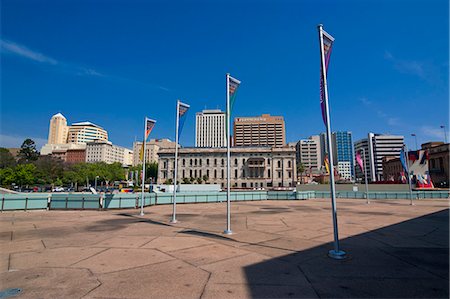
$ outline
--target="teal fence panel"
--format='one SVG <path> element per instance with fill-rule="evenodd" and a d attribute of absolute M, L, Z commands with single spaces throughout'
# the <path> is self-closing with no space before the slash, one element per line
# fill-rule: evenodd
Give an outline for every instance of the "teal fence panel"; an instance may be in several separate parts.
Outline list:
<path fill-rule="evenodd" d="M 52 194 L 49 208 L 52 209 L 100 209 L 100 194 L 74 194 L 70 193 L 68 194 Z"/>
<path fill-rule="evenodd" d="M 29 193 L 31 194 L 1 194 L 1 211 L 14 210 L 22 210 L 43 209 L 47 209 L 48 199 L 49 194 L 43 193 L 39 193 L 35 194 Z"/>

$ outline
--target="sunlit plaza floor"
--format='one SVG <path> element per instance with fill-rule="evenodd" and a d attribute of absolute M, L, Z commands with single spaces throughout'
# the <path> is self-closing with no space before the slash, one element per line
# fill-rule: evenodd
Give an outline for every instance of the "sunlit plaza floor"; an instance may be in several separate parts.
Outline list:
<path fill-rule="evenodd" d="M 367 205 L 364 200 L 339 199 L 337 203 L 340 245 L 349 254 L 345 260 L 335 260 L 327 257 L 328 250 L 333 248 L 333 232 L 330 200 L 313 200 L 300 201 L 261 201 L 232 203 L 232 235 L 222 234 L 226 226 L 226 203 L 194 204 L 177 204 L 178 224 L 170 224 L 172 205 L 146 207 L 144 216 L 139 216 L 139 210 L 82 211 L 28 211 L 4 212 L 0 214 L 0 291 L 12 288 L 21 288 L 21 293 L 16 298 L 328 298 L 434 298 L 449 298 L 449 200 L 420 200 L 411 206 L 407 200 L 377 200 Z"/>

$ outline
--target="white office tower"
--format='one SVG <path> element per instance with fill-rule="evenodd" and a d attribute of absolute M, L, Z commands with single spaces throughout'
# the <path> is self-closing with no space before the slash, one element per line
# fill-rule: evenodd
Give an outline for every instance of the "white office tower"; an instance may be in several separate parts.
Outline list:
<path fill-rule="evenodd" d="M 195 147 L 211 147 L 215 148 L 220 147 L 226 147 L 226 118 L 225 113 L 220 110 L 216 109 L 217 110 L 204 110 L 196 114 Z"/>

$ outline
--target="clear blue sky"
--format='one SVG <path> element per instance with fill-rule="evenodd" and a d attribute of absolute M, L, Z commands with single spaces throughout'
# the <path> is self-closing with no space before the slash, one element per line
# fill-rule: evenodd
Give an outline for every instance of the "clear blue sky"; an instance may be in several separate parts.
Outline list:
<path fill-rule="evenodd" d="M 266 113 L 285 116 L 288 141 L 294 141 L 324 131 L 319 104 L 320 63 L 317 24 L 323 23 L 325 30 L 335 37 L 328 76 L 332 129 L 353 131 L 355 141 L 366 136 L 368 132 L 402 134 L 410 146 L 415 146 L 410 133 L 417 134 L 419 142 L 445 139 L 441 125 L 449 126 L 449 9 L 447 0 L 394 1 L 116 1 L 39 1 L 1 0 L 1 146 L 18 147 L 25 137 L 32 137 L 40 146 L 47 140 L 49 117 L 58 112 L 64 113 L 69 122 L 90 121 L 107 128 L 111 142 L 130 148 L 135 138 L 142 139 L 144 115 L 158 120 L 150 138 L 174 138 L 176 98 L 180 98 L 191 105 L 181 140 L 184 146 L 194 145 L 195 113 L 205 108 L 225 108 L 225 73 L 229 72 L 242 81 L 237 97 L 233 116 L 254 116 Z"/>

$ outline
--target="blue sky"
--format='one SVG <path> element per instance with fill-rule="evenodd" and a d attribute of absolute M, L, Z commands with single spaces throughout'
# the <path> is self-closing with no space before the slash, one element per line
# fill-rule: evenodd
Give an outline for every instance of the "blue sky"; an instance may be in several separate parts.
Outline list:
<path fill-rule="evenodd" d="M 319 104 L 320 63 L 317 24 L 323 23 L 325 30 L 335 37 L 328 76 L 332 129 L 353 131 L 354 141 L 367 136 L 367 132 L 403 134 L 410 147 L 414 147 L 413 133 L 417 134 L 418 142 L 445 139 L 440 124 L 449 127 L 449 9 L 447 0 L 345 1 L 82 1 L 41 1 L 1 0 L 1 111 L 0 146 L 19 147 L 24 138 L 31 137 L 41 146 L 47 140 L 49 117 L 58 112 L 64 113 L 69 122 L 90 121 L 107 128 L 111 142 L 131 148 L 133 140 L 142 138 L 144 116 L 158 120 L 150 138 L 174 138 L 176 98 L 192 105 L 180 141 L 185 146 L 194 145 L 195 113 L 205 108 L 225 108 L 225 73 L 229 72 L 242 81 L 236 100 L 233 116 L 255 116 L 264 113 L 285 116 L 288 141 L 295 141 L 324 131 Z"/>

